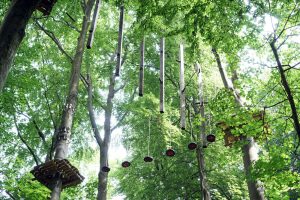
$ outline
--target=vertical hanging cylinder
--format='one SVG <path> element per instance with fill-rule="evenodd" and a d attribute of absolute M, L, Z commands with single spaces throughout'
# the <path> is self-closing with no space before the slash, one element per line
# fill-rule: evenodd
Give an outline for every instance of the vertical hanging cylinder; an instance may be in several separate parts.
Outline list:
<path fill-rule="evenodd" d="M 144 36 L 141 42 L 140 49 L 140 64 L 139 81 L 139 96 L 143 96 L 144 90 L 144 57 L 145 43 L 145 39 Z"/>
<path fill-rule="evenodd" d="M 115 76 L 119 76 L 120 75 L 121 59 L 122 50 L 123 34 L 123 29 L 124 13 L 124 5 L 121 5 L 120 10 L 119 27 L 118 43 L 117 56 L 117 62 L 116 67 Z"/>
<path fill-rule="evenodd" d="M 92 45 L 92 44 L 94 37 L 95 32 L 98 19 L 99 13 L 101 2 L 101 0 L 97 0 L 96 3 L 94 12 L 91 26 L 89 32 L 88 40 L 87 42 L 87 46 L 86 44 L 87 49 L 91 49 Z"/>
<path fill-rule="evenodd" d="M 203 92 L 204 90 L 202 75 L 202 73 L 201 68 L 199 63 L 196 63 L 194 69 L 195 67 L 195 70 L 198 75 L 198 81 L 197 79 L 198 85 L 198 91 L 199 99 L 200 109 L 200 113 L 202 121 L 201 120 L 200 134 L 202 141 L 202 147 L 207 147 L 206 131 L 206 125 L 204 120 L 203 120 L 205 117 L 204 98 Z"/>
<path fill-rule="evenodd" d="M 185 108 L 185 90 L 184 73 L 184 51 L 183 46 L 184 45 L 180 44 L 179 54 L 180 68 L 180 126 L 182 130 L 185 130 L 186 125 Z"/>
<path fill-rule="evenodd" d="M 165 93 L 164 80 L 165 62 L 165 57 L 164 53 L 165 45 L 165 39 L 163 38 L 161 38 L 160 45 L 160 80 L 159 78 L 160 82 L 160 113 L 164 113 L 164 97 Z"/>

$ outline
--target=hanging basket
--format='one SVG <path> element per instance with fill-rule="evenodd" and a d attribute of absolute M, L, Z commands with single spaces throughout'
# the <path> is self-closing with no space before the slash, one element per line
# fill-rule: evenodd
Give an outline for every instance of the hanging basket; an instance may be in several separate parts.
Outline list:
<path fill-rule="evenodd" d="M 123 168 L 127 168 L 130 167 L 131 163 L 128 161 L 123 161 L 125 162 L 121 162 L 123 163 L 121 164 Z"/>
<path fill-rule="evenodd" d="M 173 149 L 169 149 L 167 150 L 166 151 L 166 156 L 171 157 L 175 156 L 175 151 Z"/>
<path fill-rule="evenodd" d="M 147 162 L 152 162 L 153 160 L 153 158 L 149 156 L 145 156 L 147 157 L 144 157 L 144 161 Z"/>
<path fill-rule="evenodd" d="M 194 142 L 192 142 L 188 144 L 188 149 L 191 150 L 195 150 L 197 148 L 197 144 Z"/>
<path fill-rule="evenodd" d="M 105 172 L 108 173 L 110 170 L 111 169 L 107 166 L 103 166 L 101 170 L 103 171 L 101 172 Z"/>
<path fill-rule="evenodd" d="M 207 135 L 207 141 L 210 142 L 215 142 L 216 138 L 216 136 L 212 134 L 208 134 L 210 135 Z"/>

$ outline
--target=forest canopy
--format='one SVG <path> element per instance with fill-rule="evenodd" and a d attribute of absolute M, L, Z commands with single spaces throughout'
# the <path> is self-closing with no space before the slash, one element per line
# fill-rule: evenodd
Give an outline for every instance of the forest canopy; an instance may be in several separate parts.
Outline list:
<path fill-rule="evenodd" d="M 0 200 L 37 199 L 68 200 L 81 199 L 115 200 L 126 199 L 132 200 L 151 199 L 252 200 L 274 199 L 279 200 L 300 200 L 300 124 L 299 120 L 300 104 L 300 6 L 297 0 L 237 0 L 233 1 L 181 0 L 133 0 L 129 1 L 111 0 L 5 0 L 0 3 Z"/>

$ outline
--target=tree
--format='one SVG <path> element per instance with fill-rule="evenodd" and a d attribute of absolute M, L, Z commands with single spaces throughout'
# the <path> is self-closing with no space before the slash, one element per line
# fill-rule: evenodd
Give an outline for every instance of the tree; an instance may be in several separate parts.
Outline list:
<path fill-rule="evenodd" d="M 19 46 L 23 39 L 25 35 L 25 29 L 31 16 L 41 0 L 32 0 L 28 1 L 22 0 L 15 0 L 17 1 L 12 1 L 9 9 L 4 20 L 3 20 L 2 24 L 0 28 L 0 60 L 0 91 L 2 91 L 13 60 Z"/>

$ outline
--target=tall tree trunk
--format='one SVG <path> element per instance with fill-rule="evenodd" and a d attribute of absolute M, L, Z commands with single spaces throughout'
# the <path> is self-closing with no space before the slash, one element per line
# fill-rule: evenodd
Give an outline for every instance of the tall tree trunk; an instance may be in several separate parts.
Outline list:
<path fill-rule="evenodd" d="M 98 176 L 98 191 L 97 200 L 106 200 L 107 198 L 107 180 L 108 174 L 105 172 L 101 170 L 103 166 L 107 166 L 108 164 L 108 150 L 111 139 L 111 121 L 113 106 L 113 100 L 115 93 L 115 88 L 114 90 L 116 76 L 114 73 L 110 79 L 110 81 L 109 90 L 106 104 L 105 111 L 104 132 L 104 137 L 102 145 L 100 147 L 100 170 Z"/>
<path fill-rule="evenodd" d="M 78 41 L 76 51 L 72 65 L 72 69 L 70 82 L 68 95 L 63 113 L 62 115 L 60 127 L 58 131 L 57 136 L 55 148 L 55 159 L 64 159 L 67 157 L 68 149 L 68 142 L 70 137 L 74 114 L 77 101 L 78 89 L 82 59 L 84 50 L 84 44 L 88 28 L 88 24 L 90 17 L 92 8 L 95 0 L 89 0 L 87 3 L 85 13 L 83 19 L 81 32 Z M 60 199 L 60 196 L 62 188 L 62 181 L 60 176 L 54 185 L 51 195 L 51 200 L 56 200 Z"/>
<path fill-rule="evenodd" d="M 28 22 L 40 0 L 13 0 L 8 11 L 0 28 L 0 91 L 2 90 L 6 81 L 13 60 L 17 50 L 21 42 L 25 35 L 25 29 Z"/>
<path fill-rule="evenodd" d="M 289 84 L 286 78 L 282 64 L 280 60 L 278 52 L 276 47 L 275 46 L 276 39 L 270 43 L 270 44 L 273 54 L 277 63 L 277 67 L 281 78 L 281 83 L 284 88 L 285 92 L 289 102 L 291 108 L 292 118 L 294 125 L 295 130 L 298 136 L 299 142 L 300 140 L 300 126 L 299 119 L 295 103 L 294 98 L 290 89 Z"/>
<path fill-rule="evenodd" d="M 204 104 L 203 87 L 202 74 L 200 66 L 197 62 L 195 65 L 195 70 L 198 75 L 198 93 L 199 97 L 200 109 L 194 104 L 194 110 L 196 114 L 200 114 L 202 120 L 199 133 L 199 138 L 203 139 L 202 140 L 202 145 L 198 147 L 196 152 L 198 164 L 200 183 L 200 189 L 202 196 L 202 200 L 209 200 L 211 199 L 207 184 L 205 170 L 205 164 L 203 147 L 207 145 L 206 142 L 206 134 L 205 132 L 206 128 L 205 121 L 203 121 L 203 120 L 205 116 Z"/>
<path fill-rule="evenodd" d="M 258 181 L 252 178 L 251 175 L 250 171 L 252 163 L 256 161 L 258 158 L 258 153 L 257 146 L 253 138 L 251 137 L 244 137 L 243 139 L 248 144 L 246 144 L 242 147 L 243 157 L 244 168 L 247 180 L 248 192 L 249 192 L 250 200 L 264 200 L 264 191 L 263 187 L 259 185 Z M 227 89 L 231 90 L 235 98 L 235 100 L 240 107 L 243 107 L 243 101 L 238 94 L 233 85 L 229 81 L 229 80 L 226 75 L 226 72 L 223 67 L 221 63 L 221 61 L 218 52 L 213 47 L 212 51 L 215 57 L 220 73 L 224 85 Z"/>

